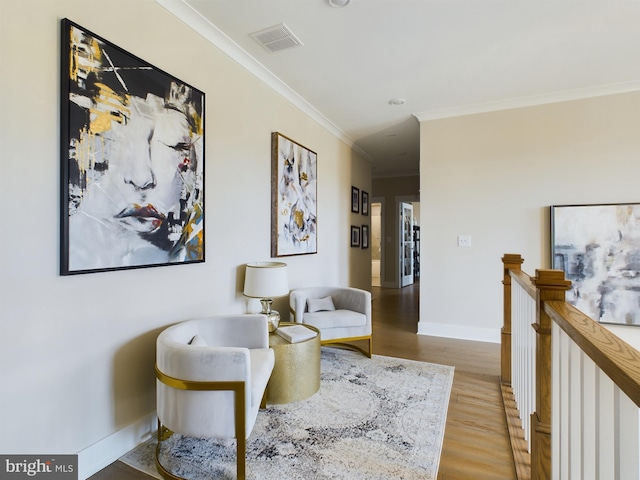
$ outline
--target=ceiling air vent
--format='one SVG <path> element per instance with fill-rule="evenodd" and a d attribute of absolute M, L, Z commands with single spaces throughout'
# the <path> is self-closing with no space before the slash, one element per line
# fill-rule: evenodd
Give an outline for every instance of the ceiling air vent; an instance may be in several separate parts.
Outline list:
<path fill-rule="evenodd" d="M 303 44 L 291 31 L 284 23 L 250 34 L 251 36 L 271 53 L 303 45 Z"/>

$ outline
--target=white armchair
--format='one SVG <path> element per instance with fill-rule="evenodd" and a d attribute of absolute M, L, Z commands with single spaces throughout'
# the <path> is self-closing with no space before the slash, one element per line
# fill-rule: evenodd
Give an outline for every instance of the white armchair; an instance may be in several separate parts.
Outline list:
<path fill-rule="evenodd" d="M 290 294 L 290 303 L 291 315 L 294 322 L 307 324 L 317 328 L 321 333 L 321 345 L 335 344 L 357 350 L 371 358 L 372 351 L 371 293 L 361 289 L 342 287 L 309 287 L 293 290 Z M 368 351 L 356 345 L 348 343 L 365 339 L 368 343 Z"/>
<path fill-rule="evenodd" d="M 187 436 L 202 438 L 235 438 L 237 442 L 237 479 L 245 479 L 245 463 L 246 441 L 252 431 L 260 406 L 265 406 L 264 395 L 274 364 L 274 351 L 268 347 L 267 317 L 263 315 L 226 315 L 186 321 L 172 326 L 161 332 L 157 340 L 156 365 L 157 387 L 158 447 L 156 451 L 157 468 L 164 478 L 177 478 L 163 467 L 159 459 L 160 444 L 174 432 Z"/>

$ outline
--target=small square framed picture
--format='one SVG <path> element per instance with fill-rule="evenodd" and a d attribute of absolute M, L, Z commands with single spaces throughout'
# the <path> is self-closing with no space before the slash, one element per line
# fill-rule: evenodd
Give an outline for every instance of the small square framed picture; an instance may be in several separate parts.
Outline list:
<path fill-rule="evenodd" d="M 352 185 L 352 199 L 351 212 L 354 213 L 359 213 L 360 194 L 360 190 Z"/>
<path fill-rule="evenodd" d="M 367 225 L 362 225 L 361 230 L 361 249 L 365 249 L 369 248 L 369 226 Z"/>
<path fill-rule="evenodd" d="M 369 196 L 368 192 L 362 191 L 361 194 L 361 214 L 367 216 L 368 216 L 369 212 Z"/>
<path fill-rule="evenodd" d="M 360 247 L 361 241 L 361 231 L 360 227 L 356 226 L 351 226 L 351 244 L 350 242 L 351 247 Z"/>

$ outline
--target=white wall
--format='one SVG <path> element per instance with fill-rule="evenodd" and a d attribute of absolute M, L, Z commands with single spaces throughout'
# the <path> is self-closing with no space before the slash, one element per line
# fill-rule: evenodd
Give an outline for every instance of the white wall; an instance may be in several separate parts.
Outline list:
<path fill-rule="evenodd" d="M 502 319 L 502 254 L 519 252 L 525 259 L 523 269 L 533 275 L 536 268 L 549 268 L 549 205 L 640 202 L 638 183 L 640 176 L 640 93 L 636 92 L 561 103 L 431 121 L 421 122 L 421 195 L 422 271 L 419 333 L 499 342 Z M 471 235 L 471 248 L 457 248 L 458 234 Z"/>
<path fill-rule="evenodd" d="M 351 213 L 351 202 L 349 206 L 349 217 L 350 225 L 360 227 L 365 226 L 369 227 L 369 248 L 350 247 L 349 254 L 350 273 L 349 278 L 352 285 L 367 290 L 371 289 L 371 211 L 371 165 L 365 160 L 355 157 L 352 161 L 352 172 L 351 176 L 354 180 L 352 185 L 360 190 L 360 196 L 363 190 L 368 193 L 369 208 L 367 216 L 360 213 Z M 361 234 L 361 246 L 362 244 L 362 232 Z M 360 202 L 360 209 L 363 203 Z"/>
<path fill-rule="evenodd" d="M 155 404 L 154 360 L 156 335 L 165 326 L 184 319 L 219 313 L 245 312 L 246 303 L 241 294 L 245 262 L 267 260 L 270 256 L 270 133 L 278 130 L 318 153 L 318 254 L 288 257 L 291 288 L 320 284 L 336 284 L 368 287 L 371 280 L 353 272 L 370 271 L 370 258 L 349 251 L 351 184 L 371 185 L 368 164 L 346 145 L 151 0 L 26 0 L 7 2 L 0 0 L 0 169 L 0 216 L 3 220 L 0 249 L 0 453 L 85 453 L 80 459 L 82 475 L 111 460 L 150 432 Z M 59 134 L 60 21 L 64 16 L 194 86 L 206 92 L 206 263 L 64 277 L 59 276 L 60 183 Z M 287 299 L 279 299 L 274 308 L 287 312 Z"/>

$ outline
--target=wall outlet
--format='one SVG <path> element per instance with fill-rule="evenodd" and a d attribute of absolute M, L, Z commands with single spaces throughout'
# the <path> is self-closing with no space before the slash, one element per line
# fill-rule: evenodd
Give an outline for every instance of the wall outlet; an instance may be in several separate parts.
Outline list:
<path fill-rule="evenodd" d="M 458 238 L 458 247 L 471 247 L 471 236 L 467 235 L 459 235 Z"/>

